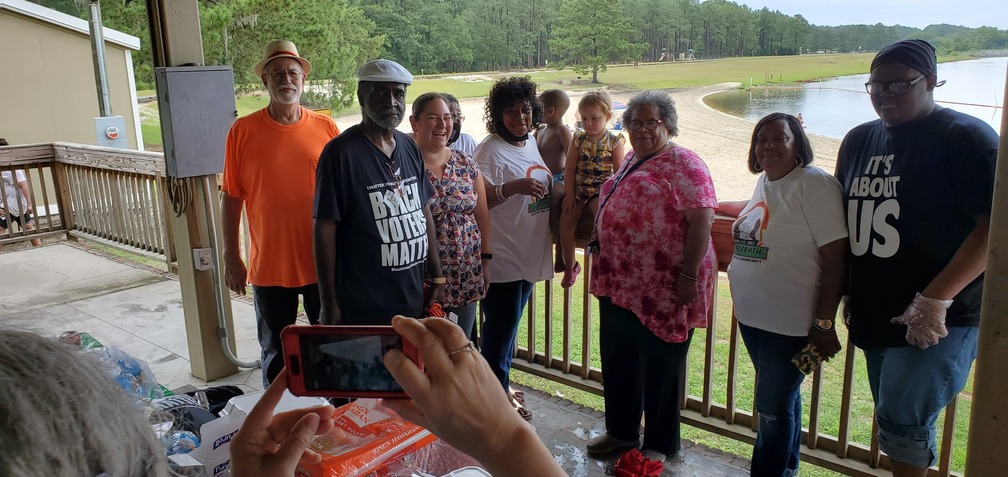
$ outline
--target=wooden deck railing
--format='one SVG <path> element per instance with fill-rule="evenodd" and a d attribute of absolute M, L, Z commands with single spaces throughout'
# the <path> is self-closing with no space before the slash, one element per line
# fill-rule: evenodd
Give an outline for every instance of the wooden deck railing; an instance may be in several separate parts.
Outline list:
<path fill-rule="evenodd" d="M 22 146 L 0 147 L 0 171 L 27 170 L 37 216 L 37 231 L 11 230 L 0 236 L 0 244 L 61 233 L 91 239 L 163 259 L 171 270 L 174 255 L 162 155 L 64 143 Z M 860 354 L 847 342 L 841 365 L 828 364 L 806 380 L 803 414 L 809 417 L 802 448 L 802 460 L 850 475 L 886 475 L 889 461 L 880 451 Z M 538 285 L 529 303 L 525 327 L 520 330 L 514 368 L 600 395 L 602 391 L 602 376 L 597 353 L 598 315 L 585 283 L 592 266 L 590 258 L 583 257 L 580 302 L 575 304 L 573 289 L 560 290 L 550 280 Z M 703 370 L 688 376 L 682 421 L 686 424 L 747 443 L 754 443 L 757 420 L 753 417 L 751 388 L 739 384 L 753 380 L 751 366 L 740 345 L 738 330 L 724 292 L 719 290 L 717 273 L 708 329 L 695 332 L 691 353 L 691 368 Z M 950 471 L 957 406 L 955 400 L 946 410 L 940 431 L 941 441 L 939 464 L 929 472 L 934 476 L 960 475 Z M 717 219 L 713 233 L 721 272 L 725 272 L 732 253 L 730 219 Z M 842 386 L 824 387 L 824 373 L 839 373 Z"/>
<path fill-rule="evenodd" d="M 66 198 L 62 192 L 66 190 L 65 184 L 61 182 L 57 164 L 50 144 L 42 144 L 28 146 L 0 147 L 0 169 L 5 177 L 9 175 L 17 188 L 16 180 L 20 174 L 24 174 L 29 189 L 35 230 L 29 230 L 25 227 L 9 223 L 6 232 L 0 235 L 0 245 L 43 238 L 64 233 L 67 229 L 68 218 L 64 217 L 63 212 L 70 209 L 64 206 Z M 0 193 L 0 207 L 5 211 L 12 210 L 5 193 Z M 20 204 L 15 204 L 14 210 L 20 209 Z M 19 191 L 18 200 L 21 200 Z"/>
<path fill-rule="evenodd" d="M 843 351 L 831 363 L 816 370 L 803 387 L 803 415 L 808 417 L 808 426 L 803 431 L 802 460 L 849 475 L 862 476 L 890 475 L 888 457 L 879 450 L 872 400 L 864 373 L 863 357 L 848 341 Z M 697 329 L 691 345 L 690 368 L 703 370 L 687 377 L 682 423 L 750 444 L 754 443 L 758 421 L 754 418 L 751 386 L 742 386 L 743 380 L 754 383 L 754 374 L 731 311 L 730 296 L 718 284 L 724 281 L 722 273 L 715 273 L 714 298 L 706 330 Z M 580 313 L 574 315 L 573 289 L 559 290 L 550 280 L 537 285 L 528 306 L 524 327 L 519 330 L 518 345 L 513 365 L 517 369 L 596 394 L 602 395 L 602 375 L 597 354 L 598 312 L 592 308 L 596 300 L 588 294 L 586 277 L 591 274 L 592 258 L 582 256 L 583 270 L 575 286 L 580 288 Z M 951 471 L 957 404 L 955 400 L 946 409 L 944 419 L 939 423 L 940 449 L 938 466 L 931 469 L 930 476 L 962 475 Z M 731 218 L 717 218 L 712 232 L 719 261 L 719 272 L 726 272 L 732 255 Z M 824 373 L 835 373 L 831 381 L 842 381 L 842 387 L 824 388 Z M 964 447 L 964 440 L 956 444 Z"/>
<path fill-rule="evenodd" d="M 167 205 L 164 158 L 162 154 L 56 143 L 53 148 L 60 171 L 67 176 L 75 222 L 73 231 L 101 239 L 109 243 L 127 247 L 134 252 L 150 255 L 164 260 L 170 265 L 173 255 L 168 216 L 170 209 Z"/>
<path fill-rule="evenodd" d="M 58 199 L 54 193 L 54 162 L 48 147 L 40 146 L 26 148 L 15 156 L 9 148 L 0 148 L 0 168 L 5 178 L 9 176 L 14 188 L 18 190 L 17 179 L 19 174 L 24 174 L 31 200 L 34 231 L 10 222 L 6 231 L 0 235 L 0 245 L 10 243 L 42 238 L 46 236 L 61 233 L 64 228 L 58 214 Z M 20 210 L 20 204 L 14 204 L 14 210 L 7 199 L 7 195 L 0 191 L 0 208 L 5 211 Z M 9 214 L 4 213 L 4 219 L 9 221 Z"/>
<path fill-rule="evenodd" d="M 165 166 L 162 154 L 58 142 L 0 148 L 0 169 L 6 171 L 27 170 L 30 191 L 37 214 L 35 231 L 12 231 L 0 236 L 0 244 L 65 233 L 72 237 L 84 237 L 164 261 L 170 267 L 174 257 L 165 197 Z"/>

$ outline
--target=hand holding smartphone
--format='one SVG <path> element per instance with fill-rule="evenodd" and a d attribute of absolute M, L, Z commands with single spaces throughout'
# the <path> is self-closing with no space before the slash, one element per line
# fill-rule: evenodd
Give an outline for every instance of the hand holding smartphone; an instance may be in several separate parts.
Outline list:
<path fill-rule="evenodd" d="M 299 396 L 374 398 L 406 398 L 406 394 L 382 363 L 384 354 L 391 349 L 399 349 L 422 369 L 422 363 L 417 349 L 389 326 L 303 325 L 292 325 L 285 328 L 281 334 L 289 388 L 292 394 Z"/>

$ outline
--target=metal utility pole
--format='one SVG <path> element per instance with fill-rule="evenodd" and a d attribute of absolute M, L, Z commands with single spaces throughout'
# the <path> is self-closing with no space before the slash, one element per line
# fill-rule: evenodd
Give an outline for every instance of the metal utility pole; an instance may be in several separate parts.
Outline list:
<path fill-rule="evenodd" d="M 112 116 L 112 112 L 110 104 L 110 99 L 105 62 L 105 43 L 103 34 L 101 10 L 99 0 L 90 0 L 88 13 L 89 21 L 90 36 L 92 40 L 92 53 L 94 65 L 95 79 L 98 96 L 100 115 L 104 117 Z"/>

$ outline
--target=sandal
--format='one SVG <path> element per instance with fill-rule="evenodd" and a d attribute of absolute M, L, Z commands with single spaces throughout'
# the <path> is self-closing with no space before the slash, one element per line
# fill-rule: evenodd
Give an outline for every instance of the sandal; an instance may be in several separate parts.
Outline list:
<path fill-rule="evenodd" d="M 574 266 L 570 270 L 565 270 L 564 277 L 561 282 L 561 286 L 564 288 L 570 288 L 575 282 L 577 278 L 581 271 L 581 267 L 579 262 L 575 262 Z"/>
<path fill-rule="evenodd" d="M 512 404 L 519 415 L 522 418 L 526 421 L 530 421 L 533 417 L 531 412 L 522 405 L 517 403 L 518 402 L 513 402 Z"/>
<path fill-rule="evenodd" d="M 512 400 L 517 402 L 522 405 L 526 404 L 525 403 L 525 397 L 523 392 L 519 390 L 509 387 L 509 394 Z"/>

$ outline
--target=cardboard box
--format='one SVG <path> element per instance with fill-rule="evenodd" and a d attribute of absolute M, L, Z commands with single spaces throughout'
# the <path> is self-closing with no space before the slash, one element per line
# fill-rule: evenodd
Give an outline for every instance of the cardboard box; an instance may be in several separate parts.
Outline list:
<path fill-rule="evenodd" d="M 263 391 L 233 397 L 225 407 L 222 416 L 201 426 L 200 430 L 201 446 L 189 454 L 171 456 L 172 460 L 181 466 L 188 467 L 203 466 L 203 475 L 210 477 L 219 477 L 229 475 L 230 463 L 230 443 L 248 414 L 262 396 Z M 276 413 L 328 404 L 325 399 L 312 397 L 297 397 L 286 391 L 274 411 Z"/>

